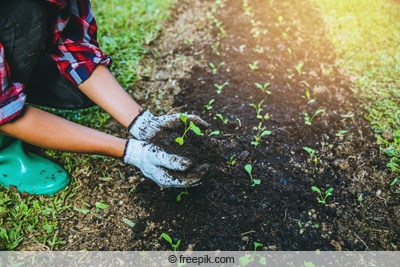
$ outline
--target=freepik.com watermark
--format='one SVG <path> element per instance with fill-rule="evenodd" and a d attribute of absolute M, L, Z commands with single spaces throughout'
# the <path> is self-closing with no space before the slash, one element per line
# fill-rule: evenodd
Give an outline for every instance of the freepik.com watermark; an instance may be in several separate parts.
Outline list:
<path fill-rule="evenodd" d="M 208 255 L 198 256 L 173 255 L 168 256 L 168 260 L 170 263 L 187 264 L 196 264 L 199 266 L 202 264 L 233 264 L 235 263 L 235 259 L 236 258 L 227 256 L 221 257 L 215 256 L 217 257 L 212 257 Z"/>

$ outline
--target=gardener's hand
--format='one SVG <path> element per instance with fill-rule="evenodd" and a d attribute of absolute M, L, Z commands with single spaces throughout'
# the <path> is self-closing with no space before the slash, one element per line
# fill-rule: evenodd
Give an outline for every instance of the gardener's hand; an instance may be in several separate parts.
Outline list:
<path fill-rule="evenodd" d="M 175 155 L 167 153 L 157 146 L 145 141 L 140 141 L 133 139 L 129 139 L 126 146 L 123 158 L 125 163 L 131 164 L 139 168 L 145 176 L 151 179 L 161 187 L 189 187 L 198 184 L 199 180 L 195 178 L 188 180 L 182 181 L 174 178 L 169 174 L 165 168 L 178 171 L 185 171 L 191 164 L 188 159 Z"/>
<path fill-rule="evenodd" d="M 139 140 L 148 140 L 155 136 L 156 134 L 164 128 L 173 128 L 179 126 L 182 122 L 180 118 L 180 114 L 165 115 L 159 116 L 154 116 L 150 111 L 146 110 L 140 114 L 136 117 L 129 127 L 129 131 L 132 135 L 134 137 Z M 207 127 L 209 124 L 197 116 L 189 114 L 185 114 L 188 120 L 188 121 L 192 121 L 198 126 L 202 126 Z"/>

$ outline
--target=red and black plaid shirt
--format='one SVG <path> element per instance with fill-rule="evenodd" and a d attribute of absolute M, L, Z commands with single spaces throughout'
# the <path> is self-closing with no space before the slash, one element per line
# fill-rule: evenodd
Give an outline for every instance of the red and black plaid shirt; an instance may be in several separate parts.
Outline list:
<path fill-rule="evenodd" d="M 49 15 L 48 19 L 51 26 L 51 37 L 46 43 L 45 52 L 49 54 L 57 64 L 58 68 L 63 76 L 76 86 L 85 81 L 93 71 L 96 66 L 100 64 L 108 66 L 112 63 L 109 56 L 103 53 L 99 48 L 97 40 L 97 26 L 93 14 L 89 0 L 43 0 L 48 4 Z M 24 85 L 13 81 L 10 72 L 4 53 L 4 47 L 0 42 L 0 124 L 11 121 L 20 114 L 24 106 L 26 97 L 24 91 Z"/>

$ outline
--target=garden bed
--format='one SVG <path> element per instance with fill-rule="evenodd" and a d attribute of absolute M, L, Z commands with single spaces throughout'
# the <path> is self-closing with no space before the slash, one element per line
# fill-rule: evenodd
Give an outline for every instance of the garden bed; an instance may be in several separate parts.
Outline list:
<path fill-rule="evenodd" d="M 357 101 L 350 89 L 349 79 L 336 68 L 334 49 L 326 38 L 324 25 L 317 9 L 307 1 L 267 1 L 249 0 L 245 6 L 242 1 L 229 0 L 223 7 L 217 6 L 217 12 L 212 12 L 213 1 L 179 1 L 170 21 L 166 24 L 159 42 L 149 46 L 149 60 L 154 60 L 157 67 L 149 77 L 145 77 L 130 90 L 141 104 L 157 114 L 168 112 L 185 112 L 199 115 L 210 124 L 207 132 L 220 131 L 218 135 L 206 136 L 211 149 L 199 150 L 202 157 L 207 152 L 215 152 L 216 159 L 206 156 L 216 168 L 198 186 L 186 189 L 159 189 L 155 183 L 143 177 L 137 169 L 121 164 L 108 166 L 101 159 L 93 158 L 91 164 L 99 167 L 95 172 L 74 177 L 79 185 L 75 207 L 85 207 L 89 212 L 71 211 L 62 218 L 59 235 L 68 242 L 59 250 L 170 250 L 172 246 L 160 237 L 162 233 L 168 234 L 174 242 L 181 239 L 179 250 L 253 250 L 254 242 L 263 243 L 263 250 L 398 250 L 400 235 L 400 196 L 390 184 L 394 177 L 386 167 L 388 159 L 380 153 L 380 149 Z M 95 206 L 97 202 L 108 203 L 108 207 L 102 210 Z M 114 130 L 119 129 L 112 120 L 109 125 Z M 104 175 L 119 179 L 101 180 Z M 245 170 L 246 165 L 252 165 L 251 173 Z M 127 136 L 126 131 L 121 128 L 120 135 Z M 321 190 L 320 196 L 312 187 Z M 259 180 L 259 184 L 253 184 L 251 180 Z M 331 188 L 331 196 L 324 193 Z"/>

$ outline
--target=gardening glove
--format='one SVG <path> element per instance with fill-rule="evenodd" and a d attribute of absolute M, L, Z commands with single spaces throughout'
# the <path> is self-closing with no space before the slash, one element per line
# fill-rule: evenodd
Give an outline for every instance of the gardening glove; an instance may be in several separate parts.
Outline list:
<path fill-rule="evenodd" d="M 128 129 L 132 136 L 139 140 L 148 140 L 155 136 L 159 132 L 164 128 L 173 128 L 179 126 L 182 122 L 179 113 L 169 115 L 155 116 L 149 111 L 145 110 L 140 113 L 133 121 L 128 128 Z M 197 126 L 201 126 L 208 127 L 208 123 L 204 121 L 196 115 L 185 114 L 188 120 L 189 121 L 193 121 Z"/>
<path fill-rule="evenodd" d="M 188 159 L 172 154 L 168 154 L 156 145 L 143 141 L 133 139 L 129 139 L 124 152 L 123 161 L 126 163 L 131 164 L 139 168 L 145 176 L 151 179 L 161 187 L 187 187 L 195 185 L 200 181 L 198 179 L 180 180 L 174 178 L 169 174 L 165 168 L 178 171 L 185 171 L 191 164 Z"/>

